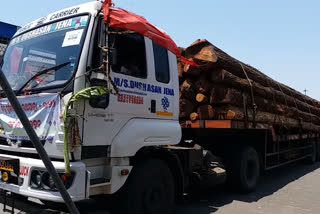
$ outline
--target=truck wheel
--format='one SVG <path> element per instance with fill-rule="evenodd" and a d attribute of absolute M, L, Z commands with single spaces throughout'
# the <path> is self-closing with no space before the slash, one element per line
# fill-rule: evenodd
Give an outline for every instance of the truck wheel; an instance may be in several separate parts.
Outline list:
<path fill-rule="evenodd" d="M 241 191 L 242 192 L 246 193 L 254 191 L 260 176 L 260 163 L 258 154 L 254 148 L 247 146 L 243 147 L 238 150 L 235 150 L 231 161 L 230 174 L 229 182 L 231 182 L 232 186 Z"/>
<path fill-rule="evenodd" d="M 53 201 L 40 200 L 47 208 L 57 210 L 66 210 L 67 208 L 67 207 L 64 203 L 52 202 Z"/>
<path fill-rule="evenodd" d="M 319 163 L 320 159 L 320 141 L 318 138 L 316 141 L 316 148 L 317 154 L 316 161 L 318 161 Z"/>
<path fill-rule="evenodd" d="M 313 141 L 312 143 L 311 141 L 312 149 L 312 155 L 306 159 L 306 163 L 309 164 L 314 164 L 316 162 L 317 158 L 317 146 L 315 141 Z"/>
<path fill-rule="evenodd" d="M 169 168 L 163 161 L 159 160 L 148 160 L 148 161 L 141 163 L 134 167 L 132 172 L 128 179 L 128 182 L 124 188 L 124 189 L 120 191 L 120 196 L 116 198 L 118 198 L 119 205 L 116 206 L 112 213 L 135 214 L 155 214 L 172 213 L 174 208 L 174 182 L 172 174 Z"/>

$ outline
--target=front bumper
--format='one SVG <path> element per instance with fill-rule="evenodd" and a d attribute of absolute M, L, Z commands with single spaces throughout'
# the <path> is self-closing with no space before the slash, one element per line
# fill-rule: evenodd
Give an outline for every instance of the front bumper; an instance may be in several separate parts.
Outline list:
<path fill-rule="evenodd" d="M 26 158 L 8 155 L 0 155 L 1 157 L 5 157 L 12 158 L 20 160 L 20 176 L 23 180 L 22 185 L 10 184 L 0 181 L 0 189 L 15 193 L 24 196 L 36 198 L 42 200 L 57 202 L 64 202 L 59 192 L 40 190 L 34 189 L 30 187 L 30 181 L 31 173 L 33 169 L 46 169 L 42 161 L 38 159 Z M 71 171 L 75 174 L 73 182 L 71 186 L 68 191 L 73 201 L 78 201 L 86 199 L 88 190 L 87 189 L 88 184 L 87 179 L 86 167 L 84 163 L 80 162 L 71 162 Z M 53 164 L 57 172 L 64 172 L 64 162 L 54 161 L 53 160 Z"/>

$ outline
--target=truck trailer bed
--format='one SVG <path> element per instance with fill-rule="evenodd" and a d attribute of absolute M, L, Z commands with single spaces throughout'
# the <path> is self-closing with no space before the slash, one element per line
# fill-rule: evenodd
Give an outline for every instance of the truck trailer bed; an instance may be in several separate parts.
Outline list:
<path fill-rule="evenodd" d="M 181 121 L 182 131 L 182 142 L 192 142 L 199 145 L 211 151 L 216 155 L 222 157 L 225 161 L 233 156 L 229 156 L 242 146 L 249 146 L 254 148 L 259 154 L 262 168 L 267 170 L 296 161 L 310 157 L 313 155 L 313 150 L 318 150 L 320 149 L 318 145 L 319 134 L 310 132 L 303 132 L 303 130 L 299 133 L 286 133 L 267 125 L 257 124 L 256 128 L 252 128 L 252 124 L 246 124 L 242 121 L 226 120 L 199 120 L 195 121 Z"/>

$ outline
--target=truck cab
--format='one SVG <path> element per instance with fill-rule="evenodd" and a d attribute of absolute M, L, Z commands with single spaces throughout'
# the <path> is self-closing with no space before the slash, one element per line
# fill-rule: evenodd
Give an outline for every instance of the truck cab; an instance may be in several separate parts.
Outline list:
<path fill-rule="evenodd" d="M 158 155 L 150 155 L 147 151 L 178 144 L 181 138 L 181 130 L 179 122 L 179 86 L 177 72 L 177 60 L 176 55 L 141 34 L 116 28 L 109 28 L 104 24 L 100 1 L 94 1 L 52 13 L 24 26 L 16 33 L 6 50 L 1 67 L 12 88 L 16 93 L 21 104 L 73 200 L 80 201 L 95 195 L 116 193 L 126 182 L 133 169 L 133 165 L 144 155 L 152 159 Z M 0 109 L 1 125 L 0 149 L 1 173 L 9 172 L 9 180 L 0 180 L 0 189 L 24 196 L 37 198 L 44 201 L 63 202 L 61 197 L 45 167 L 19 121 L 5 95 L 1 93 Z M 66 106 L 72 95 L 81 90 L 96 86 L 110 88 L 110 93 L 88 99 L 78 99 L 66 110 Z M 64 111 L 75 116 L 75 122 L 71 129 L 71 134 L 64 131 Z M 102 67 L 105 58 L 104 47 L 108 47 L 108 75 Z M 70 159 L 71 173 L 65 174 L 65 158 Z M 64 138 L 67 134 L 71 136 L 67 146 L 69 150 L 65 156 Z M 160 161 L 154 161 L 155 166 L 166 169 Z"/>

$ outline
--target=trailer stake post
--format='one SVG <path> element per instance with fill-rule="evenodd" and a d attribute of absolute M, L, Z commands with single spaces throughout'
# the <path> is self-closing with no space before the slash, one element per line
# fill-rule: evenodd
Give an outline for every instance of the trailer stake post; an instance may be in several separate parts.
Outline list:
<path fill-rule="evenodd" d="M 55 184 L 66 204 L 71 214 L 80 214 L 77 208 L 71 198 L 54 167 L 51 161 L 41 143 L 36 133 L 31 125 L 16 96 L 3 73 L 0 67 L 0 84 L 14 110 L 15 111 L 31 141 L 36 149 L 45 166 L 52 178 Z"/>

